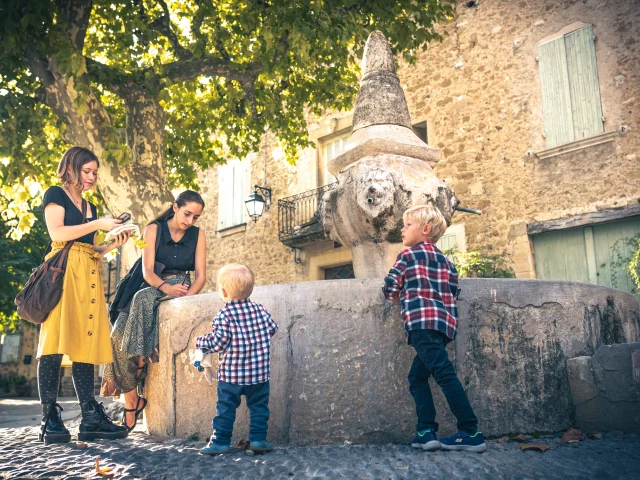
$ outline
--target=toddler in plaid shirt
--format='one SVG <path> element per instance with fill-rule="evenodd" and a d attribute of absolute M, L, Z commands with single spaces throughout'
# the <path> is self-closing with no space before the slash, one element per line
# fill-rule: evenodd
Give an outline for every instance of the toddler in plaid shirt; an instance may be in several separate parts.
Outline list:
<path fill-rule="evenodd" d="M 278 327 L 265 308 L 249 299 L 254 286 L 254 274 L 247 266 L 240 264 L 229 264 L 220 269 L 218 277 L 219 293 L 225 304 L 213 321 L 211 333 L 196 338 L 196 346 L 204 355 L 219 351 L 216 415 L 213 420 L 213 434 L 208 445 L 200 452 L 211 455 L 226 453 L 231 450 L 230 443 L 237 409 L 240 404 L 242 395 L 246 396 L 246 403 L 250 413 L 249 449 L 258 453 L 266 453 L 272 449 L 271 444 L 266 441 L 269 415 L 268 405 L 270 389 L 269 383 L 270 373 L 270 350 L 271 338 L 276 332 Z"/>
<path fill-rule="evenodd" d="M 441 449 L 483 452 L 487 449 L 482 433 L 478 432 L 478 422 L 445 348 L 448 343 L 455 339 L 458 321 L 456 301 L 458 290 L 458 276 L 454 265 L 434 244 L 446 230 L 446 220 L 437 208 L 429 204 L 412 207 L 403 213 L 404 226 L 401 231 L 403 244 L 407 248 L 398 255 L 396 262 L 384 281 L 383 292 L 386 298 L 400 304 L 409 344 L 417 351 L 408 376 L 410 391 L 415 401 L 418 418 L 417 433 L 412 441 L 412 447 L 429 451 Z M 434 378 L 443 391 L 452 412 L 457 418 L 458 433 L 450 437 L 437 439 L 438 424 L 435 420 L 436 413 L 429 384 L 430 375 Z"/>

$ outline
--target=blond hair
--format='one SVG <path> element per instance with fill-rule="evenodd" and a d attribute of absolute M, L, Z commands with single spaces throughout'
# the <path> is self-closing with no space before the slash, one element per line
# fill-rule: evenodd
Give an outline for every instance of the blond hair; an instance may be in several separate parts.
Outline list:
<path fill-rule="evenodd" d="M 227 264 L 220 269 L 218 275 L 218 286 L 224 288 L 228 296 L 233 299 L 245 299 L 249 297 L 253 290 L 255 279 L 254 275 L 250 268 L 243 264 Z"/>
<path fill-rule="evenodd" d="M 415 206 L 406 210 L 403 215 L 403 221 L 406 222 L 407 218 L 415 222 L 422 228 L 427 225 L 431 225 L 431 230 L 429 237 L 433 242 L 437 242 L 442 236 L 447 228 L 447 224 L 445 218 L 438 208 L 431 204 Z"/>

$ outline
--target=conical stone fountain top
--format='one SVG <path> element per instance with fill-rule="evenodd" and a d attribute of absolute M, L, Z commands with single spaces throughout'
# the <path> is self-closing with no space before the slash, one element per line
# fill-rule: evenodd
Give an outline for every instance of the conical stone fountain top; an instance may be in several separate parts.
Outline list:
<path fill-rule="evenodd" d="M 394 58 L 387 40 L 380 31 L 373 31 L 368 38 L 362 63 L 363 73 L 360 90 L 356 101 L 353 120 L 352 135 L 346 145 L 343 153 L 328 163 L 328 169 L 336 178 L 338 173 L 364 156 L 379 153 L 399 154 L 426 161 L 432 167 L 439 161 L 439 151 L 429 146 L 416 136 L 411 129 L 411 121 L 404 93 L 401 87 L 399 79 L 395 72 Z"/>
<path fill-rule="evenodd" d="M 435 176 L 432 169 L 439 159 L 439 151 L 427 145 L 413 133 L 405 96 L 395 71 L 394 60 L 389 44 L 381 32 L 375 31 L 370 34 L 365 48 L 361 86 L 356 102 L 353 129 L 343 153 L 328 163 L 328 169 L 338 180 L 338 186 L 324 195 L 323 219 L 325 231 L 331 239 L 349 247 L 352 253 L 355 277 L 360 278 L 385 276 L 402 247 L 401 234 L 403 211 L 415 205 L 432 203 L 440 209 L 448 223 L 458 202 L 450 188 Z"/>

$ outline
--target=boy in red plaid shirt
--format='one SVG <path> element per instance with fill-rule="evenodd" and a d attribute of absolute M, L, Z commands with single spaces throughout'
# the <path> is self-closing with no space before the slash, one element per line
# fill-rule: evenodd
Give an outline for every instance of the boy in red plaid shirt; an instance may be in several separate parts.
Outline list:
<path fill-rule="evenodd" d="M 383 292 L 386 298 L 400 304 L 409 344 L 416 350 L 416 355 L 408 377 L 411 393 L 415 400 L 418 419 L 417 432 L 411 446 L 429 451 L 441 449 L 483 452 L 487 449 L 482 433 L 477 430 L 478 422 L 445 348 L 448 343 L 455 339 L 458 321 L 456 301 L 458 290 L 458 276 L 455 267 L 434 244 L 446 230 L 446 222 L 439 209 L 429 204 L 410 208 L 403 215 L 404 226 L 402 230 L 403 246 L 408 247 L 399 254 L 395 264 L 384 281 Z M 428 381 L 432 375 L 443 391 L 452 412 L 457 418 L 458 434 L 437 440 L 438 424 L 435 420 L 436 413 Z"/>
<path fill-rule="evenodd" d="M 251 301 L 249 297 L 254 287 L 254 274 L 247 266 L 240 264 L 230 264 L 221 268 L 218 277 L 219 293 L 225 304 L 213 321 L 212 332 L 196 338 L 196 348 L 205 353 L 219 352 L 216 415 L 213 420 L 213 434 L 208 445 L 200 452 L 211 455 L 226 453 L 231 450 L 230 443 L 237 409 L 240 404 L 242 395 L 246 396 L 246 403 L 250 413 L 249 448 L 255 452 L 262 453 L 270 451 L 273 447 L 266 441 L 269 413 L 268 405 L 270 389 L 269 383 L 270 373 L 270 349 L 271 339 L 278 327 L 264 307 Z"/>

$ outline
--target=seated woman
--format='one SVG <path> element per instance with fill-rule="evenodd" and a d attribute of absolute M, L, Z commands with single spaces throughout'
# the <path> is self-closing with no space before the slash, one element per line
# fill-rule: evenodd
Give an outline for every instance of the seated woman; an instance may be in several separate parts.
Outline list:
<path fill-rule="evenodd" d="M 142 255 L 142 271 L 144 282 L 131 292 L 132 299 L 128 309 L 122 309 L 116 318 L 111 334 L 111 342 L 114 361 L 105 367 L 101 391 L 102 396 L 117 396 L 125 394 L 125 417 L 124 423 L 130 432 L 135 427 L 138 417 L 147 404 L 144 394 L 144 382 L 148 363 L 157 361 L 159 336 L 157 306 L 159 299 L 166 296 L 180 297 L 198 294 L 206 282 L 206 244 L 204 231 L 194 226 L 204 209 L 204 201 L 198 193 L 188 190 L 179 195 L 174 204 L 146 227 L 144 237 L 147 244 Z M 119 305 L 128 304 L 128 299 L 120 298 Z M 195 279 L 191 282 L 189 271 L 195 271 Z"/>

